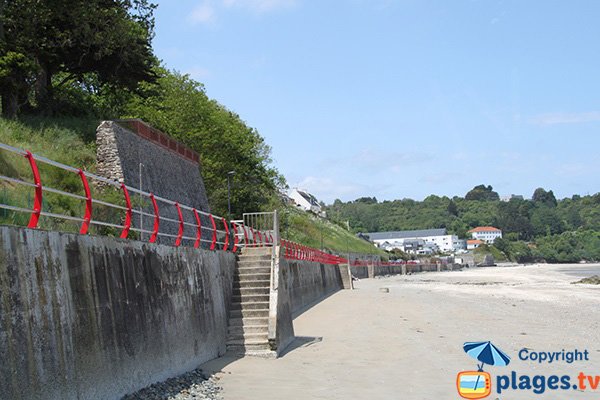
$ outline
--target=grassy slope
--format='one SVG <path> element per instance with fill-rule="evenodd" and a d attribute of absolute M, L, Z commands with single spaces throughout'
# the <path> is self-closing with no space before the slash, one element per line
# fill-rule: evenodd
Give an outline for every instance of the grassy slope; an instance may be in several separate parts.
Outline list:
<path fill-rule="evenodd" d="M 24 149 L 65 164 L 91 171 L 95 171 L 95 129 L 100 121 L 92 119 L 64 118 L 34 118 L 21 121 L 9 121 L 0 118 L 0 142 Z M 293 208 L 288 208 L 281 213 L 282 237 L 316 248 L 321 248 L 321 231 L 324 248 L 343 253 L 348 252 L 386 254 L 370 244 L 356 237 L 345 229 L 330 222 Z M 74 193 L 82 194 L 79 178 L 73 174 L 66 174 L 54 168 L 40 164 L 43 184 Z M 5 151 L 0 151 L 0 174 L 31 181 L 31 173 L 25 158 L 17 156 L 12 156 Z M 32 208 L 32 189 L 22 188 L 0 181 L 0 200 L 4 199 L 7 203 L 28 208 Z M 83 202 L 45 194 L 44 210 L 81 217 L 83 210 Z M 0 223 L 26 225 L 29 216 L 24 214 L 0 211 Z M 67 223 L 57 224 L 55 220 L 42 217 L 40 224 L 41 228 L 77 231 L 77 224 Z"/>
<path fill-rule="evenodd" d="M 95 131 L 98 121 L 93 119 L 71 118 L 29 118 L 19 121 L 0 119 L 0 142 L 17 147 L 62 163 L 89 171 L 96 171 Z M 38 162 L 41 178 L 43 185 L 76 194 L 84 195 L 81 181 L 78 175 L 43 163 Z M 44 191 L 43 211 L 80 217 L 83 215 L 84 207 L 83 201 Z M 24 157 L 2 150 L 0 154 L 0 174 L 30 182 L 33 182 L 31 170 L 27 161 Z M 0 181 L 0 202 L 29 209 L 33 207 L 33 188 L 2 181 Z M 59 220 L 42 216 L 39 224 L 39 228 L 69 231 L 79 231 L 79 223 Z M 0 224 L 26 225 L 30 215 L 0 209 Z M 113 210 L 98 205 L 94 210 L 96 218 L 108 222 L 119 223 L 120 215 Z M 120 203 L 120 196 L 110 190 L 101 191 L 92 186 L 92 195 L 96 198 Z M 101 234 L 113 233 L 110 229 L 94 227 L 90 232 Z"/>
<path fill-rule="evenodd" d="M 282 237 L 315 248 L 321 248 L 321 231 L 323 239 L 323 247 L 343 254 L 349 250 L 353 252 L 385 255 L 388 254 L 378 249 L 371 244 L 357 237 L 343 228 L 325 219 L 319 218 L 309 213 L 298 210 L 292 207 L 288 207 L 281 214 L 281 225 Z"/>

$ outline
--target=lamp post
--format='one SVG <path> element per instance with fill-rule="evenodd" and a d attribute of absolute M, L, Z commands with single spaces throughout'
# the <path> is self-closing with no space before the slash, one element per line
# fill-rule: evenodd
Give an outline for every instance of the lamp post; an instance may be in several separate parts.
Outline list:
<path fill-rule="evenodd" d="M 227 185 L 228 205 L 228 209 L 229 219 L 231 219 L 231 177 L 237 173 L 233 170 L 227 173 Z"/>

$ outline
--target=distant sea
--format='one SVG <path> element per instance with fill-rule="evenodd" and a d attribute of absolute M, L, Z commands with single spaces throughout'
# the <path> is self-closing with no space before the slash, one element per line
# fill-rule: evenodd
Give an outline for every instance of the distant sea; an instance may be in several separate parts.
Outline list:
<path fill-rule="evenodd" d="M 567 274 L 573 276 L 582 278 L 589 277 L 595 275 L 600 275 L 600 264 L 590 264 L 588 265 L 584 264 L 580 264 L 582 265 L 566 266 L 559 268 L 559 271 Z"/>

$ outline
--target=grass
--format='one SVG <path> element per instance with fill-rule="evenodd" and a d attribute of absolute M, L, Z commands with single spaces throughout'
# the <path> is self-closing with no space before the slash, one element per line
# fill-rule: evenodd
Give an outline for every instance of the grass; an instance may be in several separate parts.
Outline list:
<path fill-rule="evenodd" d="M 338 253 L 344 254 L 348 252 L 372 254 L 387 256 L 387 254 L 370 243 L 358 238 L 352 233 L 328 220 L 318 217 L 310 213 L 299 210 L 293 207 L 287 207 L 281 214 L 281 234 L 283 238 L 309 246 L 318 249 L 322 248 L 332 250 Z"/>
<path fill-rule="evenodd" d="M 58 162 L 92 172 L 96 171 L 95 129 L 100 121 L 92 118 L 53 118 L 29 117 L 17 121 L 0 119 L 0 142 L 27 150 Z M 288 206 L 281 214 L 282 237 L 311 247 L 328 249 L 343 254 L 348 252 L 384 255 L 388 254 L 330 221 Z M 84 194 L 79 176 L 42 163 L 38 163 L 43 185 L 80 195 Z M 58 214 L 81 217 L 84 211 L 84 201 L 56 194 L 45 192 L 43 210 Z M 0 203 L 31 209 L 33 205 L 33 188 L 0 181 Z M 30 166 L 24 157 L 0 150 L 0 174 L 30 182 L 33 182 Z M 79 223 L 46 217 L 41 217 L 39 227 L 43 229 L 75 232 L 79 231 Z M 25 226 L 30 218 L 27 214 L 0 209 L 0 223 L 5 224 Z M 119 224 L 121 215 L 110 208 L 94 205 L 94 219 Z M 117 191 L 102 189 L 92 185 L 92 194 L 95 198 L 122 205 L 122 195 Z M 91 233 L 115 235 L 117 231 L 92 226 Z"/>
<path fill-rule="evenodd" d="M 88 118 L 46 118 L 36 117 L 17 120 L 0 119 L 0 142 L 22 149 L 58 162 L 92 172 L 96 170 L 95 128 L 100 121 Z M 59 168 L 38 162 L 42 185 L 75 194 L 84 195 L 81 179 L 77 174 L 65 171 Z M 43 211 L 78 217 L 84 214 L 84 201 L 45 191 L 43 198 Z M 0 202 L 14 206 L 30 209 L 33 208 L 34 188 L 0 180 Z M 0 174 L 33 183 L 33 176 L 28 161 L 20 155 L 0 150 Z M 42 229 L 77 232 L 81 223 L 42 216 L 38 225 Z M 0 223 L 14 225 L 26 225 L 30 215 L 19 212 L 0 209 Z M 92 197 L 123 205 L 120 193 L 114 190 L 91 185 Z M 111 208 L 100 206 L 94 206 L 95 219 L 118 224 L 121 216 Z M 114 234 L 113 229 L 94 227 L 89 232 L 100 234 Z"/>

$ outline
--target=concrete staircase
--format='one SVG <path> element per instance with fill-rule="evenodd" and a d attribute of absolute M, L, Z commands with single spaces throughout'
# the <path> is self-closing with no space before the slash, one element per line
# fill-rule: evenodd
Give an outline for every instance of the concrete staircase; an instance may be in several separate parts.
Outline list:
<path fill-rule="evenodd" d="M 232 305 L 230 310 L 227 347 L 228 353 L 239 355 L 253 355 L 269 357 L 275 356 L 275 352 L 271 351 L 268 340 L 269 297 L 271 273 L 271 256 L 272 248 L 264 248 L 244 248 L 238 262 L 238 267 L 234 274 Z"/>

